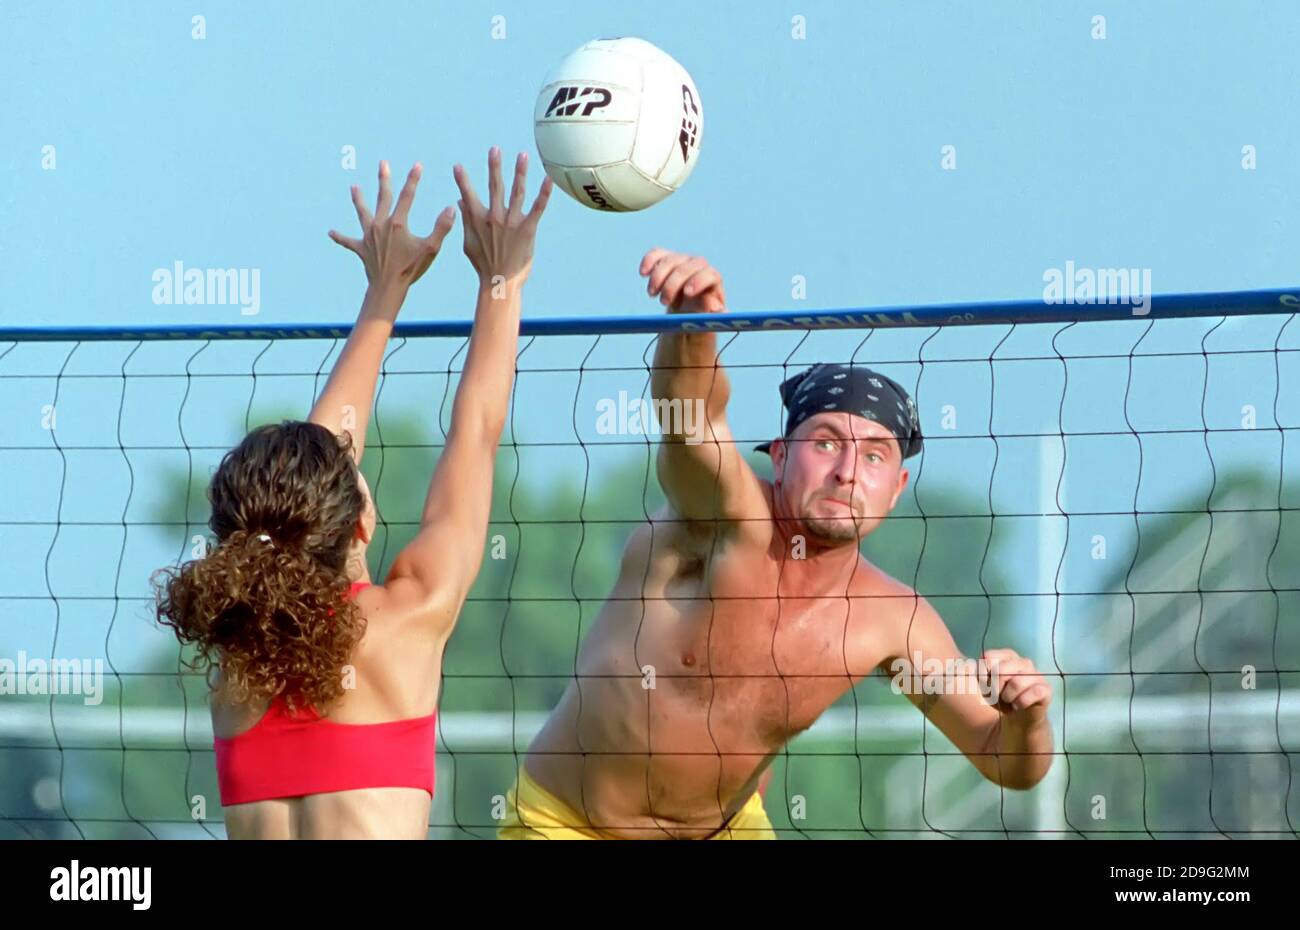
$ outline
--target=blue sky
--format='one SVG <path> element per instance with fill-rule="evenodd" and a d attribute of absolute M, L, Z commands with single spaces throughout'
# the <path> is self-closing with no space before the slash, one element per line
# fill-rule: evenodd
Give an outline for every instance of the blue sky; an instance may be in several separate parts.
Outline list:
<path fill-rule="evenodd" d="M 755 311 L 1035 297 L 1048 267 L 1150 268 L 1157 293 L 1300 285 L 1300 131 L 1295 118 L 1300 72 L 1300 7 L 1292 3 L 798 3 L 517 3 L 205 4 L 206 39 L 191 38 L 193 4 L 0 4 L 0 272 L 5 283 L 0 324 L 249 322 L 234 306 L 155 306 L 152 270 L 173 265 L 260 268 L 262 323 L 352 321 L 365 285 L 359 261 L 327 240 L 326 229 L 355 230 L 348 185 L 359 182 L 373 199 L 377 160 L 427 168 L 411 221 L 421 230 L 455 197 L 450 165 L 465 162 L 482 189 L 487 147 L 532 151 L 532 102 L 549 67 L 588 38 L 636 34 L 661 46 L 692 72 L 706 109 L 701 161 L 684 189 L 642 214 L 600 215 L 557 194 L 543 224 L 524 309 L 527 316 L 658 313 L 635 270 L 645 249 L 658 245 L 705 255 L 724 272 L 731 306 Z M 896 332 L 743 337 L 727 348 L 726 361 L 774 365 L 828 360 L 898 361 L 885 369 L 915 387 L 922 359 L 987 358 L 1007 328 L 942 331 Z M 993 431 L 1057 431 L 1063 370 L 1050 349 L 1054 328 L 1019 328 L 1001 352 L 1046 356 L 1047 362 L 998 365 Z M 635 371 L 584 378 L 581 396 L 572 375 L 521 375 L 517 434 L 595 442 L 595 400 L 645 385 Z M 37 376 L 5 384 L 4 434 L 9 445 L 49 445 L 38 416 L 71 345 L 20 346 L 0 360 L 0 373 Z M 1202 361 L 1184 357 L 1141 365 L 1129 411 L 1138 427 L 1201 427 Z M 937 435 L 943 406 L 957 407 L 957 434 L 989 431 L 990 365 L 928 365 L 917 396 L 927 431 Z M 1247 403 L 1273 426 L 1273 359 L 1216 357 L 1205 399 L 1209 425 L 1235 425 Z M 1123 429 L 1124 365 L 1097 361 L 1072 367 L 1064 430 Z M 472 310 L 474 280 L 456 233 L 406 305 L 403 319 L 466 318 Z M 1129 453 L 1098 443 L 1073 447 L 1066 495 L 1100 508 L 1132 500 Z M 116 443 L 117 384 L 63 382 L 59 441 Z M 1144 500 L 1155 506 L 1205 485 L 1208 462 L 1199 436 L 1149 449 Z M 30 489 L 0 505 L 0 520 L 51 519 L 59 478 L 57 458 L 10 454 L 0 458 L 7 483 Z M 733 419 L 738 436 L 765 439 L 777 430 L 779 367 L 737 371 Z M 929 444 L 926 480 L 985 494 L 991 481 L 987 439 Z M 235 443 L 252 381 L 186 402 L 186 440 Z M 176 445 L 179 392 L 161 384 L 132 398 L 132 435 Z M 101 457 L 65 483 L 86 493 L 64 509 L 121 511 L 126 480 Z M 1037 449 L 1004 445 L 995 484 L 1008 502 L 1037 494 Z M 1142 326 L 1122 323 L 1071 330 L 1059 340 L 1066 353 L 1127 352 Z M 1272 348 L 1285 317 L 1231 321 L 1209 336 L 1209 348 Z M 1216 320 L 1158 323 L 1142 351 L 1196 351 Z M 36 560 L 10 564 L 4 589 L 43 584 L 47 529 L 13 543 Z M 328 345 L 276 346 L 257 370 L 316 370 Z M 128 370 L 182 372 L 194 345 L 143 347 Z M 117 373 L 131 344 L 81 347 L 68 370 Z M 195 364 L 247 373 L 264 344 L 217 346 Z M 573 364 L 592 342 L 575 336 L 537 348 L 529 365 Z M 638 368 L 646 338 L 603 339 L 593 358 Z M 1296 426 L 1300 368 L 1284 356 L 1279 421 Z M 1277 432 L 1215 453 L 1276 466 Z M 456 347 L 424 341 L 398 355 L 397 367 L 443 364 Z M 529 460 L 537 475 L 563 475 L 576 460 L 563 450 Z M 67 534 L 55 558 L 77 567 L 90 553 Z M 130 566 L 123 591 L 143 592 L 140 565 Z M 956 146 L 956 171 L 940 167 L 944 145 Z M 342 147 L 356 147 L 357 170 L 340 167 Z M 791 297 L 793 275 L 807 279 L 806 300 Z M 791 38 L 793 15 L 806 17 L 806 39 Z M 1255 146 L 1257 168 L 1242 170 L 1244 145 Z M 43 146 L 55 146 L 56 170 L 42 168 Z M 1283 333 L 1282 346 L 1300 345 L 1300 324 Z M 492 39 L 493 16 L 504 16 L 506 39 Z M 1095 15 L 1105 15 L 1105 39 L 1093 38 Z"/>
<path fill-rule="evenodd" d="M 263 322 L 351 318 L 364 281 L 357 262 L 324 237 L 327 227 L 353 225 L 347 185 L 360 181 L 373 197 L 375 164 L 382 156 L 400 171 L 418 158 L 428 170 L 412 219 L 419 228 L 455 199 L 449 166 L 462 160 L 481 177 L 487 147 L 532 150 L 531 107 L 548 67 L 587 38 L 621 34 L 644 36 L 673 54 L 694 75 L 707 109 L 701 163 L 683 192 L 644 214 L 605 216 L 558 199 L 541 234 L 527 313 L 654 312 L 635 275 L 638 257 L 655 244 L 705 254 L 726 273 L 732 304 L 751 309 L 791 308 L 790 275 L 809 278 L 808 306 L 842 306 L 1035 296 L 1044 270 L 1070 260 L 1097 267 L 1150 267 L 1158 291 L 1227 289 L 1295 284 L 1300 138 L 1293 116 L 1300 76 L 1300 10 L 1288 3 L 668 3 L 646 5 L 517 3 L 218 3 L 205 8 L 207 38 L 191 39 L 192 4 L 4 4 L 0 75 L 9 91 L 0 118 L 0 254 L 8 270 L 4 316 L 45 322 L 219 320 L 228 308 L 153 306 L 149 272 L 172 262 L 262 268 Z M 405 310 L 411 318 L 464 317 L 472 310 L 472 273 L 454 241 Z M 939 170 L 940 146 L 957 146 L 957 171 Z M 57 146 L 58 170 L 41 170 L 41 146 Z M 1258 147 L 1258 170 L 1239 167 L 1244 144 Z M 339 167 L 343 145 L 357 147 L 356 172 Z M 791 39 L 792 14 L 806 16 L 807 39 Z M 494 15 L 505 16 L 507 39 L 490 38 Z M 1106 39 L 1090 37 L 1095 14 L 1106 15 Z"/>

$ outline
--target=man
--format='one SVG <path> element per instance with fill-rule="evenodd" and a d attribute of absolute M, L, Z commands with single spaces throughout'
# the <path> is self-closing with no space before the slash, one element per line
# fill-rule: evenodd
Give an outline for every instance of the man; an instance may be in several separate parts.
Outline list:
<path fill-rule="evenodd" d="M 1051 765 L 1052 739 L 1046 713 L 1053 691 L 1031 662 L 1009 649 L 988 650 L 977 664 L 961 656 L 945 624 L 924 598 L 864 560 L 858 543 L 882 523 L 908 484 L 907 459 L 922 449 L 916 405 L 898 383 L 861 367 L 817 366 L 784 382 L 780 393 L 789 415 L 784 436 L 758 447 L 772 456 L 774 480 L 758 479 L 737 449 L 724 417 L 730 389 L 711 333 L 661 335 L 654 360 L 652 388 L 658 411 L 703 402 L 704 436 L 684 434 L 682 423 L 664 422 L 656 469 L 668 506 L 631 535 L 615 588 L 579 651 L 577 674 L 532 744 L 505 806 L 504 838 L 775 838 L 759 792 L 771 759 L 848 689 L 879 667 L 899 677 L 909 698 L 991 781 L 1016 790 L 1037 785 Z M 641 261 L 649 292 L 674 312 L 720 312 L 726 307 L 722 278 L 705 260 L 654 249 Z M 939 688 L 909 686 L 934 667 L 946 669 Z"/>

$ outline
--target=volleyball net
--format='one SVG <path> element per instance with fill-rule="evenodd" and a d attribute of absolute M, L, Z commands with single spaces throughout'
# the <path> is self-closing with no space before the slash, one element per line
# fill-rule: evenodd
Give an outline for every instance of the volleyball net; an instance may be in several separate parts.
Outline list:
<path fill-rule="evenodd" d="M 1295 836 L 1300 817 L 1300 533 L 1297 434 L 1300 423 L 1300 289 L 1156 296 L 1143 306 L 1032 301 L 862 310 L 525 320 L 509 424 L 500 449 L 485 562 L 446 652 L 432 837 L 491 837 L 523 751 L 574 675 L 578 647 L 611 590 L 625 539 L 663 503 L 653 470 L 657 431 L 648 385 L 659 333 L 713 329 L 732 385 L 728 424 L 759 476 L 771 476 L 767 458 L 748 449 L 783 432 L 778 383 L 815 362 L 868 365 L 902 383 L 917 401 L 927 445 L 893 514 L 861 546 L 866 557 L 933 603 L 966 656 L 1005 646 L 1031 658 L 1052 683 L 1056 759 L 1048 778 L 1026 793 L 993 786 L 879 674 L 860 682 L 777 757 L 764 803 L 782 837 L 1163 836 Z M 206 837 L 223 835 L 203 677 L 183 668 L 174 637 L 153 623 L 150 572 L 209 552 L 205 486 L 220 457 L 258 423 L 305 418 L 350 330 L 345 325 L 0 328 L 0 478 L 0 807 L 0 837 Z M 398 322 L 382 367 L 363 468 L 380 514 L 369 567 L 377 581 L 416 531 L 432 468 L 445 440 L 469 322 Z"/>

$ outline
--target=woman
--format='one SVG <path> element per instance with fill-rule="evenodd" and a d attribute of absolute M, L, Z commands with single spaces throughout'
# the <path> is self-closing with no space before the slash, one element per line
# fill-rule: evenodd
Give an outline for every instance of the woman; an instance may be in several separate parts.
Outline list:
<path fill-rule="evenodd" d="M 546 179 L 530 212 L 523 212 L 527 157 L 518 156 L 509 204 L 504 203 L 500 151 L 489 153 L 489 205 L 481 205 L 462 166 L 455 166 L 467 255 L 481 279 L 473 330 L 444 451 L 434 469 L 417 536 L 397 555 L 382 585 L 371 584 L 365 554 L 376 523 L 374 501 L 359 468 L 379 364 L 408 288 L 429 268 L 454 222 L 455 210 L 444 210 L 428 238 L 412 237 L 406 223 L 422 168 L 415 164 L 393 208 L 387 163 L 380 163 L 380 190 L 373 218 L 356 186 L 351 190 L 364 235 L 358 240 L 330 231 L 330 237 L 362 258 L 369 283 L 357 323 L 307 421 L 260 426 L 224 457 L 208 489 L 219 547 L 204 559 L 155 573 L 158 619 L 196 649 L 195 669 L 213 669 L 211 703 L 218 777 L 229 838 L 424 838 L 434 789 L 435 717 L 443 649 L 480 566 L 489 516 L 493 462 L 507 413 L 518 340 L 522 285 L 530 272 L 535 233 L 553 185 Z"/>

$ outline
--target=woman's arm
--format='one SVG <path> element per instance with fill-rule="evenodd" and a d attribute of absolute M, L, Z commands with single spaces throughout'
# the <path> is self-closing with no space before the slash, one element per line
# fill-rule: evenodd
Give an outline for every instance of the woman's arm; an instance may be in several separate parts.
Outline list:
<path fill-rule="evenodd" d="M 384 586 L 404 588 L 423 598 L 440 633 L 448 635 L 481 565 L 490 511 L 495 454 L 505 423 L 514 378 L 523 285 L 531 269 L 536 230 L 553 186 L 547 177 L 530 212 L 523 212 L 528 157 L 518 155 L 509 205 L 504 204 L 500 151 L 494 147 L 489 156 L 489 206 L 480 203 L 462 166 L 455 168 L 465 232 L 465 252 L 480 278 L 475 316 L 465 365 L 456 393 L 447 443 L 432 477 L 417 536 L 396 556 Z"/>
<path fill-rule="evenodd" d="M 389 166 L 381 161 L 379 172 L 379 193 L 373 218 L 358 187 L 352 186 L 352 197 L 362 229 L 362 239 L 354 239 L 330 230 L 329 237 L 362 258 L 369 283 L 357 321 L 308 419 L 337 433 L 350 433 L 355 462 L 361 462 L 379 368 L 395 321 L 410 286 L 429 268 L 454 222 L 455 212 L 450 206 L 441 213 L 431 234 L 421 239 L 411 235 L 406 225 L 422 169 L 418 163 L 412 168 L 391 215 L 387 212 L 392 201 Z"/>

